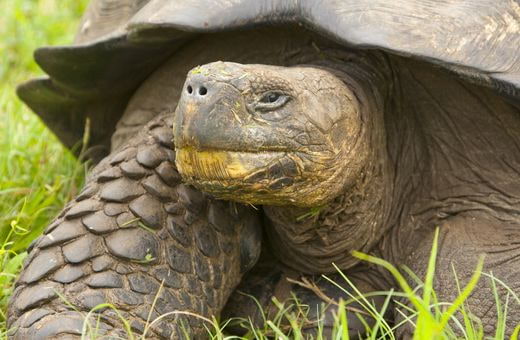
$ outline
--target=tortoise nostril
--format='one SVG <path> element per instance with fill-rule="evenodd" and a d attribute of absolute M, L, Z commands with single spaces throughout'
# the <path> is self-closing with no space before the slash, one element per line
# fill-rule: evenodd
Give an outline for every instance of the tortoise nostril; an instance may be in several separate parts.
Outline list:
<path fill-rule="evenodd" d="M 191 93 L 192 95 L 193 89 L 191 85 L 188 85 L 187 87 L 187 91 L 190 95 Z"/>
<path fill-rule="evenodd" d="M 203 86 L 202 85 L 199 89 L 199 93 L 202 97 L 203 96 L 207 94 L 207 88 Z"/>

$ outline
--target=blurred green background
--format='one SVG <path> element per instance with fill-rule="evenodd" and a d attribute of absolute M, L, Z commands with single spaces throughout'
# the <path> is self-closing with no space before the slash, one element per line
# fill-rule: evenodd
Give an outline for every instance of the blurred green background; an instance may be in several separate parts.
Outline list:
<path fill-rule="evenodd" d="M 14 278 L 18 272 L 26 254 L 25 250 L 32 240 L 39 235 L 49 222 L 82 185 L 85 169 L 57 140 L 32 112 L 17 99 L 15 92 L 17 84 L 43 74 L 33 60 L 33 51 L 39 46 L 68 44 L 72 41 L 77 26 L 88 0 L 61 1 L 57 0 L 1 0 L 0 5 L 1 20 L 0 31 L 0 271 L 0 332 L 5 338 L 5 311 Z"/>

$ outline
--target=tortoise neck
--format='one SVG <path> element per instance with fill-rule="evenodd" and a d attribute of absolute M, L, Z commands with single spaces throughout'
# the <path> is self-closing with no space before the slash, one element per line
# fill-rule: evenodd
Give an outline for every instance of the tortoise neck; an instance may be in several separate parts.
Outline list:
<path fill-rule="evenodd" d="M 374 73 L 360 65 L 351 65 L 345 68 L 336 68 L 334 72 L 353 90 L 361 105 L 361 118 L 364 123 L 360 142 L 368 153 L 365 163 L 358 173 L 354 181 L 347 183 L 340 195 L 331 199 L 327 204 L 310 208 L 265 206 L 263 207 L 268 234 L 275 253 L 287 266 L 306 273 L 326 273 L 335 271 L 334 264 L 343 270 L 353 266 L 360 261 L 349 254 L 354 250 L 369 252 L 388 228 L 388 218 L 390 211 L 393 171 L 388 159 L 386 144 L 386 133 L 384 125 L 385 98 L 387 89 L 379 87 L 383 82 L 376 80 L 380 74 Z"/>
<path fill-rule="evenodd" d="M 349 254 L 354 250 L 368 252 L 379 240 L 385 229 L 385 223 L 388 212 L 388 202 L 385 188 L 387 180 L 382 167 L 376 165 L 367 169 L 355 184 L 345 190 L 345 194 L 339 196 L 324 206 L 310 208 L 263 206 L 268 235 L 274 251 L 281 261 L 290 267 L 302 272 L 314 274 L 331 272 L 335 271 L 334 264 L 343 270 L 353 267 L 359 261 Z"/>

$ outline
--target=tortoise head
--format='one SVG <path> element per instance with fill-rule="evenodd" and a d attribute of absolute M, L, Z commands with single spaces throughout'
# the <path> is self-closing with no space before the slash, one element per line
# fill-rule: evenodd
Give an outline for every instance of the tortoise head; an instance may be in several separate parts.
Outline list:
<path fill-rule="evenodd" d="M 226 62 L 214 62 L 189 71 L 176 112 L 174 127 L 177 167 L 185 181 L 219 198 L 254 204 L 287 205 L 310 207 L 322 205 L 336 197 L 358 178 L 366 158 L 363 145 L 363 127 L 359 103 L 351 89 L 331 71 L 324 68 L 309 66 L 285 67 L 261 65 L 244 65 Z"/>

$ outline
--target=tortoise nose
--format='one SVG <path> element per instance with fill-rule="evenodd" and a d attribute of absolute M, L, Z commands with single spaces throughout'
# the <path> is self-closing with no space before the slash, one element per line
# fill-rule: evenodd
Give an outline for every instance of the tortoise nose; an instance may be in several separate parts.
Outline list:
<path fill-rule="evenodd" d="M 208 94 L 208 90 L 211 86 L 208 81 L 204 81 L 207 80 L 201 77 L 193 77 L 187 81 L 185 90 L 187 95 L 191 97 L 203 97 L 207 95 Z"/>

